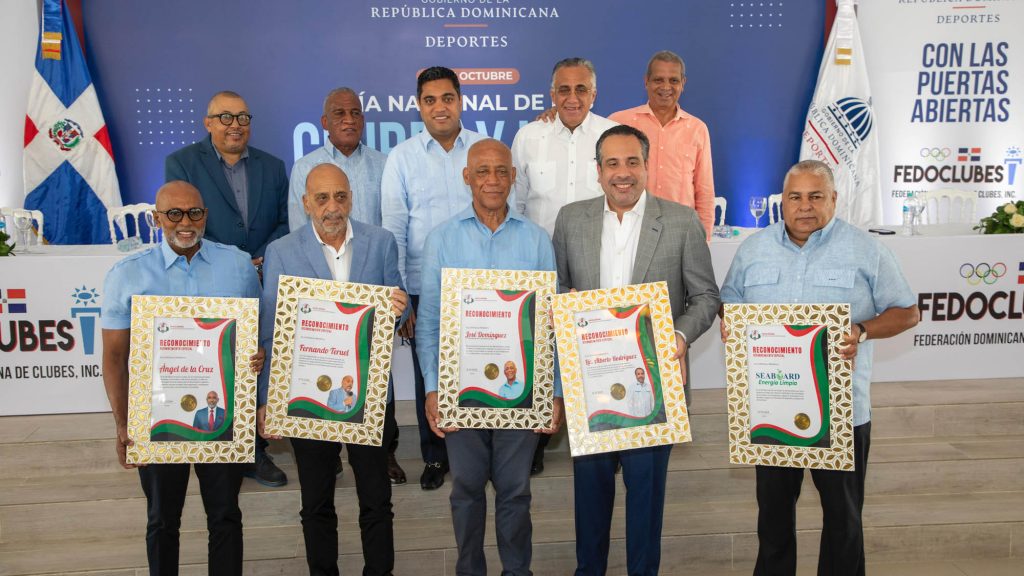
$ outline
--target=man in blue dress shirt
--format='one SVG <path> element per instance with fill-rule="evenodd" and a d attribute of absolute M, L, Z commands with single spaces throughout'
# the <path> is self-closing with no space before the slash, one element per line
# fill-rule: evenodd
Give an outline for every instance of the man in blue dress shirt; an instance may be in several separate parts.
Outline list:
<path fill-rule="evenodd" d="M 234 247 L 202 239 L 208 214 L 199 191 L 187 182 L 173 181 L 161 187 L 156 196 L 155 223 L 163 229 L 164 240 L 160 245 L 129 256 L 117 263 L 106 276 L 102 309 L 103 365 L 104 383 L 116 425 L 116 452 L 123 468 L 135 468 L 126 462 L 126 447 L 132 443 L 127 430 L 128 386 L 128 362 L 130 350 L 131 296 L 143 295 L 259 298 L 259 281 L 249 255 Z M 137 468 L 147 501 L 147 555 L 151 575 L 178 574 L 179 528 L 190 472 L 190 464 L 153 464 Z M 209 532 L 208 562 L 211 574 L 242 575 L 242 517 L 238 502 L 244 464 L 194 464 L 200 484 Z M 259 373 L 265 359 L 262 349 L 251 359 L 253 370 Z"/>
<path fill-rule="evenodd" d="M 483 547 L 486 517 L 486 485 L 489 480 L 495 489 L 495 521 L 499 555 L 503 566 L 502 575 L 521 576 L 531 574 L 532 541 L 530 465 L 539 435 L 529 430 L 439 429 L 437 401 L 441 270 L 445 268 L 536 270 L 555 270 L 554 252 L 546 232 L 509 208 L 507 202 L 515 177 L 510 150 L 500 141 L 488 139 L 472 145 L 463 177 L 472 190 L 472 204 L 430 233 L 424 247 L 420 318 L 416 326 L 416 337 L 426 388 L 425 409 L 432 431 L 446 440 L 453 484 L 450 499 L 458 555 L 456 574 L 486 574 L 487 568 Z M 560 425 L 563 409 L 560 389 L 556 381 L 553 428 L 540 432 L 555 433 Z"/>
<path fill-rule="evenodd" d="M 907 283 L 892 252 L 868 234 L 835 217 L 836 194 L 831 168 L 819 161 L 805 160 L 793 166 L 786 175 L 782 196 L 783 220 L 747 238 L 737 252 L 720 293 L 724 303 L 850 303 L 853 328 L 842 340 L 841 356 L 853 362 L 854 471 L 811 470 L 822 504 L 823 520 L 818 567 L 818 575 L 861 575 L 865 574 L 862 520 L 861 516 L 870 439 L 870 386 L 874 340 L 891 337 L 915 326 L 920 318 L 915 295 Z M 754 575 L 795 574 L 797 565 L 795 509 L 805 471 L 800 468 L 756 466 L 759 550 Z M 722 324 L 723 343 L 729 328 Z"/>
<path fill-rule="evenodd" d="M 383 227 L 394 234 L 399 247 L 399 268 L 411 299 L 412 309 L 398 334 L 404 338 L 413 338 L 421 286 L 421 272 L 425 239 L 434 228 L 469 206 L 471 202 L 470 191 L 462 176 L 470 146 L 484 137 L 462 127 L 460 121 L 462 102 L 459 79 L 453 70 L 442 67 L 432 67 L 422 71 L 417 80 L 417 98 L 422 119 L 426 130 L 395 147 L 388 156 L 381 182 Z M 422 382 L 423 368 L 419 361 L 416 344 L 412 343 L 417 411 L 422 456 L 425 466 L 420 482 L 424 490 L 436 489 L 443 484 L 448 465 L 444 442 L 432 434 L 423 411 Z"/>
<path fill-rule="evenodd" d="M 303 204 L 306 179 L 311 169 L 319 164 L 333 163 L 344 171 L 349 180 L 353 194 L 352 218 L 364 223 L 381 226 L 381 180 L 387 155 L 361 143 L 365 125 L 362 106 L 357 94 L 353 89 L 346 87 L 333 89 L 325 98 L 321 125 L 328 135 L 325 144 L 296 161 L 291 171 L 288 204 L 288 215 L 289 229 L 294 232 L 310 221 Z"/>
<path fill-rule="evenodd" d="M 512 361 L 507 361 L 504 366 L 504 373 L 507 381 L 499 389 L 499 396 L 504 399 L 517 399 L 523 392 L 524 386 L 522 382 L 516 379 L 517 373 L 516 364 Z"/>

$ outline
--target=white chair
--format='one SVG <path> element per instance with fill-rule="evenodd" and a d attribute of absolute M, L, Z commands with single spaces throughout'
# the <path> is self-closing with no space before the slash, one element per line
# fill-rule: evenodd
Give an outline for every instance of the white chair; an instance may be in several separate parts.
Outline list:
<path fill-rule="evenodd" d="M 37 245 L 44 245 L 44 217 L 42 212 L 38 210 L 31 210 L 20 208 L 2 207 L 0 210 L 5 219 L 7 227 L 7 233 L 11 238 L 11 242 L 20 242 L 16 222 L 16 218 L 30 218 L 34 229 L 35 240 L 30 244 Z"/>
<path fill-rule="evenodd" d="M 767 204 L 768 202 L 767 210 L 769 218 L 769 224 L 773 224 L 782 219 L 782 210 L 781 205 L 782 197 L 781 193 L 768 195 Z"/>
<path fill-rule="evenodd" d="M 140 236 L 140 222 L 146 221 L 146 213 L 151 212 L 155 209 L 155 205 L 151 204 L 140 203 L 109 209 L 107 214 L 110 231 L 111 243 L 116 245 L 118 241 L 117 239 L 116 230 L 120 230 L 124 240 L 129 238 L 127 222 L 129 215 L 135 219 L 134 228 L 135 232 L 133 236 L 138 237 L 144 244 L 145 240 Z M 156 243 L 158 239 L 159 226 L 150 226 L 149 231 L 150 243 Z"/>
<path fill-rule="evenodd" d="M 727 202 L 726 198 L 717 195 L 714 199 L 714 205 L 715 209 L 718 214 L 718 217 L 716 221 L 716 225 L 720 226 L 725 224 L 726 213 L 727 207 Z"/>
<path fill-rule="evenodd" d="M 940 189 L 917 193 L 924 202 L 926 208 L 921 216 L 921 224 L 929 225 L 944 224 L 976 224 L 975 210 L 977 199 L 977 193 L 969 191 L 952 189 Z"/>

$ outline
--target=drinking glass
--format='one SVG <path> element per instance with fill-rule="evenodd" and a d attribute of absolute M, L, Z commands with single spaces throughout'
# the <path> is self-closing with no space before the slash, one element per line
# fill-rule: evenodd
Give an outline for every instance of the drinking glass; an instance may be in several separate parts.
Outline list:
<path fill-rule="evenodd" d="M 759 218 L 764 215 L 767 205 L 767 198 L 763 196 L 755 196 L 750 198 L 749 205 L 750 214 L 755 218 L 755 229 L 759 227 Z"/>

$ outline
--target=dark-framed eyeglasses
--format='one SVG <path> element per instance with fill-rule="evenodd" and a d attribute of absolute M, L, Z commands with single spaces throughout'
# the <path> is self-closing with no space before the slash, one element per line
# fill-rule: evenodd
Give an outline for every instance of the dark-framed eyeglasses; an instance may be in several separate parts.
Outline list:
<path fill-rule="evenodd" d="M 225 112 L 225 113 L 207 115 L 206 117 L 211 119 L 216 118 L 225 126 L 231 126 L 236 119 L 237 119 L 239 126 L 247 126 L 251 123 L 252 115 L 246 112 L 235 114 Z"/>
<path fill-rule="evenodd" d="M 574 87 L 566 86 L 558 86 L 556 90 L 557 94 L 562 97 L 567 97 L 574 92 L 577 97 L 584 97 L 593 89 L 582 85 L 578 85 Z"/>
<path fill-rule="evenodd" d="M 164 215 L 170 221 L 174 223 L 180 222 L 187 213 L 189 220 L 196 222 L 202 220 L 205 216 L 208 210 L 205 208 L 194 207 L 186 210 L 175 208 L 164 211 L 156 211 L 156 212 Z"/>

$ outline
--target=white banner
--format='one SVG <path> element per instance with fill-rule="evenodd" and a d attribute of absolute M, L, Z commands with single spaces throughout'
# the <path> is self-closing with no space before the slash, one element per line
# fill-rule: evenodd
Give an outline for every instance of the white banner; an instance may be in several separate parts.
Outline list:
<path fill-rule="evenodd" d="M 1023 184 L 1024 117 L 1016 100 L 1024 96 L 1024 61 L 1022 34 L 1024 27 L 1024 0 L 1000 0 L 940 1 L 930 0 L 873 0 L 859 4 L 859 18 L 874 98 L 877 125 L 881 127 L 879 142 L 884 223 L 893 224 L 900 222 L 902 202 L 908 192 L 953 188 L 975 192 L 979 196 L 976 218 L 986 216 L 1009 199 L 1020 198 Z"/>
<path fill-rule="evenodd" d="M 0 282 L 0 415 L 110 411 L 101 375 L 102 355 L 100 319 L 102 291 L 106 272 L 123 256 L 110 245 L 45 247 L 49 255 L 25 255 L 3 258 Z"/>

